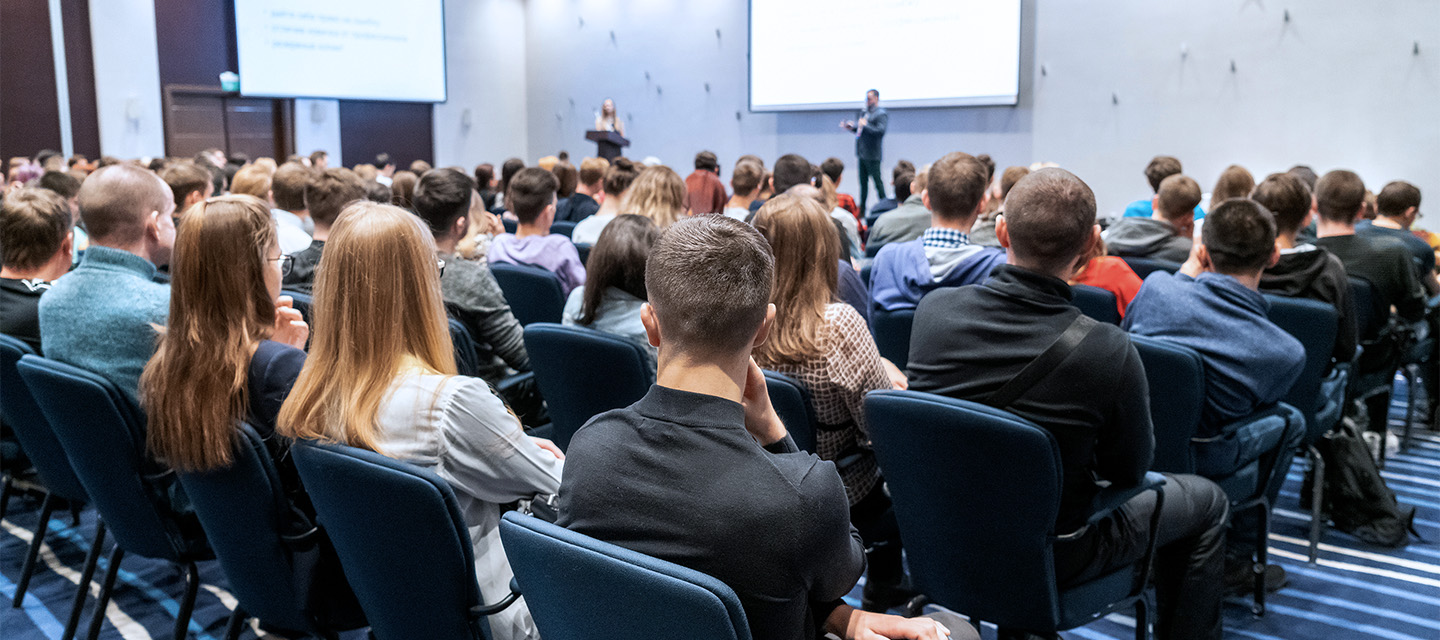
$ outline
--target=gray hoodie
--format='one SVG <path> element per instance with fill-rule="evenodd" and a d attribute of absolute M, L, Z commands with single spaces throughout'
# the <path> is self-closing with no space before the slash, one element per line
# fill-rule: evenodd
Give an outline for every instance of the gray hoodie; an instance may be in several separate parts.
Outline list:
<path fill-rule="evenodd" d="M 1182 263 L 1188 259 L 1192 243 L 1191 239 L 1181 236 L 1177 236 L 1175 227 L 1169 222 L 1152 218 L 1131 217 L 1122 219 L 1105 231 L 1103 237 L 1110 254 L 1123 257 L 1138 257 Z"/>

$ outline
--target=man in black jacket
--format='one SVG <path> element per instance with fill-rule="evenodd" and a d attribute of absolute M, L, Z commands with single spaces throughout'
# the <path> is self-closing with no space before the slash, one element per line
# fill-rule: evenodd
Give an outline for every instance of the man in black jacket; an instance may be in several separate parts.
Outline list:
<path fill-rule="evenodd" d="M 922 299 L 916 311 L 911 342 L 909 388 L 983 403 L 1077 323 L 1088 332 L 1070 354 L 1018 398 L 1001 407 L 1052 432 L 1059 446 L 1064 480 L 1055 532 L 1062 535 L 1083 531 L 1076 539 L 1055 544 L 1056 578 L 1062 586 L 1082 582 L 1142 558 L 1156 501 L 1153 491 L 1134 498 L 1096 526 L 1084 527 L 1101 480 L 1123 487 L 1138 484 L 1150 466 L 1154 447 L 1147 381 L 1137 352 L 1120 328 L 1090 320 L 1072 305 L 1068 280 L 1099 239 L 1094 194 L 1080 179 L 1062 169 L 1044 169 L 1019 180 L 1006 200 L 1006 214 L 997 221 L 996 235 L 1009 257 L 983 285 L 935 290 Z M 1196 475 L 1167 475 L 1155 566 L 1159 611 L 1157 637 L 1220 639 L 1224 535 L 1229 502 L 1217 484 Z"/>
<path fill-rule="evenodd" d="M 856 151 L 859 165 L 860 185 L 860 210 L 866 211 L 869 184 L 873 181 L 879 201 L 886 198 L 881 168 L 883 138 L 888 125 L 888 111 L 879 105 L 879 90 L 872 89 L 866 92 L 865 109 L 859 112 L 856 121 L 843 121 L 840 126 L 856 134 Z"/>

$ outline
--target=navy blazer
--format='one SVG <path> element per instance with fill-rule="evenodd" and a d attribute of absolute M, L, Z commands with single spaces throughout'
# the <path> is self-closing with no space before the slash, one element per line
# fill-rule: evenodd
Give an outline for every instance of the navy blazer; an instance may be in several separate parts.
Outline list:
<path fill-rule="evenodd" d="M 271 441 L 275 431 L 278 413 L 295 382 L 305 361 L 306 355 L 304 351 L 270 340 L 260 342 L 250 362 L 247 382 L 249 398 L 249 422 L 260 436 L 267 441 Z"/>

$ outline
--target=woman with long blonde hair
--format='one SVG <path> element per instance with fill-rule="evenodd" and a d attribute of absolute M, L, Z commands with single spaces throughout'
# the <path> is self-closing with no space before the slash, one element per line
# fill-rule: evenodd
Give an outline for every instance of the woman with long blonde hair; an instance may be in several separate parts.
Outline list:
<path fill-rule="evenodd" d="M 452 485 L 473 541 L 477 576 L 483 593 L 506 593 L 512 574 L 498 535 L 499 505 L 558 492 L 563 458 L 552 443 L 526 436 L 517 419 L 482 379 L 458 376 L 439 281 L 441 268 L 430 233 L 417 216 L 393 206 L 358 201 L 344 208 L 331 231 L 316 279 L 313 342 L 308 360 L 279 416 L 279 433 L 290 438 L 336 442 L 374 451 L 431 469 Z M 497 639 L 535 637 L 534 625 L 526 608 L 519 603 L 488 619 Z"/>
<path fill-rule="evenodd" d="M 816 422 L 816 455 L 831 461 L 854 459 L 839 470 L 849 499 L 852 521 L 870 548 L 868 578 L 864 594 L 865 604 L 893 605 L 903 573 L 897 525 L 870 445 L 862 400 L 872 390 L 906 388 L 905 377 L 894 365 L 882 358 L 859 312 L 837 299 L 837 274 L 842 258 L 841 241 L 830 216 L 813 198 L 785 193 L 766 202 L 757 213 L 753 224 L 771 245 L 776 273 L 770 299 L 777 311 L 769 336 L 752 354 L 759 366 L 789 375 L 809 390 Z"/>
<path fill-rule="evenodd" d="M 248 194 L 213 198 L 194 204 L 185 215 L 186 223 L 177 233 L 173 254 L 169 319 L 157 349 L 140 378 L 140 396 L 148 418 L 147 443 L 153 453 L 180 471 L 202 471 L 225 467 L 231 464 L 239 420 L 247 420 L 264 438 L 273 435 L 277 410 L 302 366 L 308 329 L 288 298 L 279 296 L 281 281 L 290 261 L 280 253 L 275 226 L 266 203 Z"/>
<path fill-rule="evenodd" d="M 649 218 L 663 231 L 680 219 L 686 214 L 686 189 L 684 181 L 671 169 L 662 165 L 643 168 L 630 186 L 630 193 L 622 204 L 622 213 L 640 215 Z"/>

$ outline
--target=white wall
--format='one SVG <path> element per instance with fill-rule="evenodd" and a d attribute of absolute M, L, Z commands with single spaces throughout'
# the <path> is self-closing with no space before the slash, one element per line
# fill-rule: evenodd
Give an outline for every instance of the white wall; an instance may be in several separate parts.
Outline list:
<path fill-rule="evenodd" d="M 523 0 L 445 0 L 447 50 L 447 102 L 435 105 L 433 115 L 435 165 L 472 167 L 481 162 L 490 162 L 498 166 L 507 157 L 529 157 L 527 134 L 528 125 L 526 72 L 525 13 Z M 469 124 L 464 123 L 468 112 Z"/>
<path fill-rule="evenodd" d="M 90 3 L 91 36 L 95 75 L 98 122 L 102 154 L 125 158 L 164 155 L 164 140 L 154 0 L 105 0 Z"/>
<path fill-rule="evenodd" d="M 338 100 L 296 99 L 294 105 L 295 149 L 298 154 L 308 155 L 318 150 L 326 151 L 332 165 L 338 164 L 342 155 Z"/>

